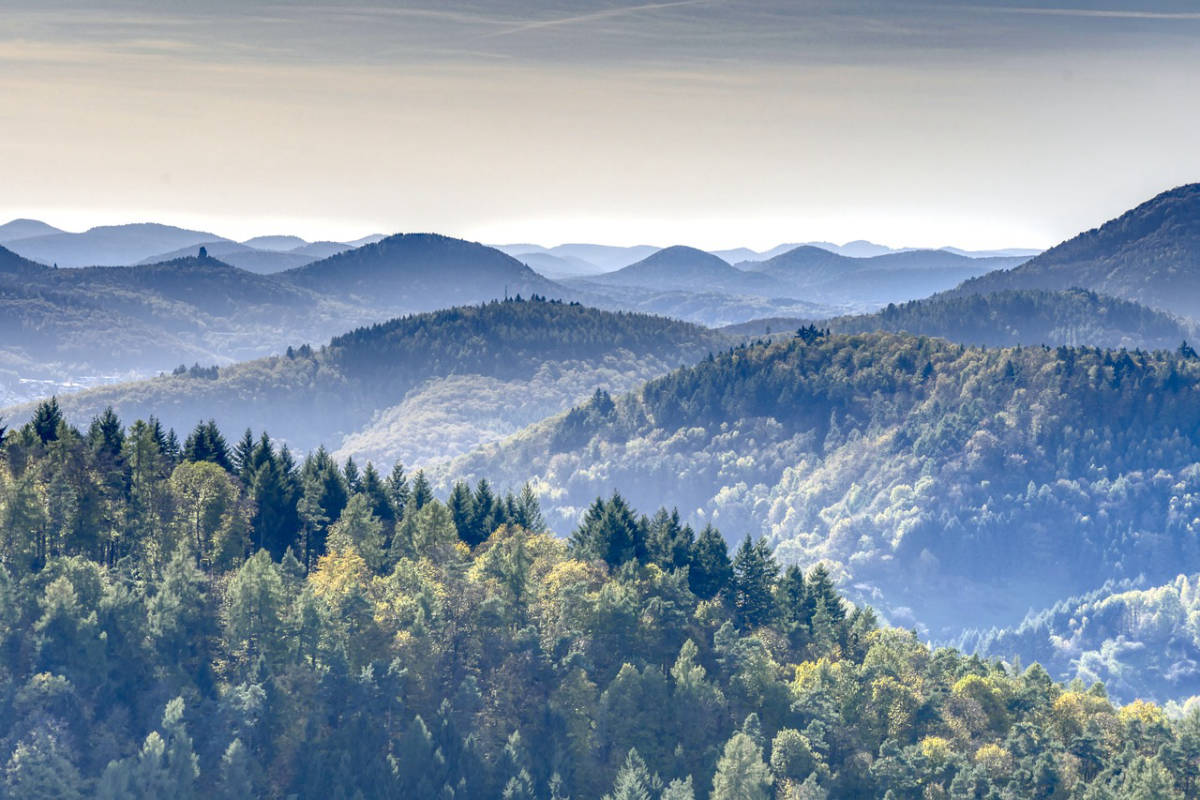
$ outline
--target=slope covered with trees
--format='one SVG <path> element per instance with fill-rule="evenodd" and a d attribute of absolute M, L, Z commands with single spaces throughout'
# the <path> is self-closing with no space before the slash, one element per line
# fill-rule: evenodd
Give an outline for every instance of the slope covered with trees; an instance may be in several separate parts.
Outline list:
<path fill-rule="evenodd" d="M 338 463 L 319 450 L 300 462 L 262 435 L 228 446 L 215 423 L 198 426 L 182 444 L 152 420 L 125 427 L 109 412 L 75 431 L 51 402 L 0 446 L 0 687 L 4 796 L 25 798 L 360 797 L 665 800 L 792 800 L 796 798 L 1065 797 L 1178 799 L 1197 796 L 1200 714 L 1173 721 L 1151 703 L 1113 704 L 1101 686 L 1057 685 L 1039 666 L 1021 670 L 943 649 L 932 651 L 908 632 L 879 628 L 870 610 L 846 605 L 823 568 L 782 570 L 762 541 L 745 540 L 731 553 L 713 528 L 696 533 L 667 511 L 641 517 L 618 495 L 596 500 L 568 542 L 547 536 L 532 492 L 498 497 L 486 483 L 456 486 L 445 503 L 433 498 L 424 476 Z"/>
<path fill-rule="evenodd" d="M 924 623 L 939 633 L 970 625 L 1015 624 L 1028 608 L 1048 605 L 1068 594 L 1089 591 L 1108 578 L 1172 579 L 1181 564 L 1198 557 L 1195 507 L 1200 498 L 1195 462 L 1200 461 L 1200 361 L 1193 351 L 1148 353 L 1080 348 L 975 349 L 926 338 L 888 334 L 828 335 L 810 328 L 785 341 L 738 348 L 655 381 L 625 397 L 602 396 L 503 443 L 483 448 L 453 466 L 451 473 L 488 475 L 505 483 L 535 475 L 549 503 L 548 519 L 560 529 L 568 527 L 594 495 L 624 486 L 634 503 L 666 502 L 685 510 L 694 525 L 710 521 L 727 531 L 767 535 L 783 561 L 810 565 L 823 558 L 858 596 L 869 598 L 895 620 Z"/>
<path fill-rule="evenodd" d="M 834 318 L 818 324 L 835 332 L 848 333 L 879 331 L 902 332 L 939 337 L 963 344 L 994 346 L 1033 345 L 1084 345 L 1119 349 L 1174 349 L 1184 340 L 1197 338 L 1195 325 L 1131 301 L 1108 297 L 1080 289 L 1061 291 L 1026 290 L 952 296 L 944 294 L 899 305 L 891 305 L 873 314 Z"/>
<path fill-rule="evenodd" d="M 1046 251 L 1017 268 L 994 272 L 966 282 L 955 291 L 962 294 L 991 292 L 1004 289 L 1061 289 L 1080 287 L 1200 319 L 1200 184 L 1190 184 L 1167 191 L 1097 228 L 1083 233 Z"/>
<path fill-rule="evenodd" d="M 621 392 L 724 346 L 721 335 L 686 323 L 645 315 L 607 312 L 537 299 L 491 303 L 399 318 L 335 337 L 326 347 L 289 347 L 282 355 L 221 367 L 215 373 L 187 370 L 150 380 L 101 388 L 59 399 L 69 418 L 82 423 L 110 405 L 126 418 L 158 414 L 166 425 L 183 428 L 214 415 L 237 429 L 267 427 L 294 447 L 311 448 L 324 443 L 356 456 L 416 461 L 459 454 L 482 442 L 497 439 L 582 401 L 598 387 Z M 33 405 L 7 412 L 11 418 L 23 421 Z"/>

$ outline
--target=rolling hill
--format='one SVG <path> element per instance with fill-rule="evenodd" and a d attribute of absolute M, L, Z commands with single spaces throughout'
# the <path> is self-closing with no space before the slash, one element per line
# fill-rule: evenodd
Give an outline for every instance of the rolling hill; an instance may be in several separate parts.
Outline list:
<path fill-rule="evenodd" d="M 13 220 L 0 226 L 0 244 L 27 238 L 64 233 L 63 231 L 38 220 L 21 218 Z"/>
<path fill-rule="evenodd" d="M 1052 290 L 1078 287 L 1134 301 L 1178 314 L 1200 319 L 1200 184 L 1190 184 L 1164 192 L 1118 217 L 1058 245 L 1015 268 L 992 272 L 961 284 L 955 294 L 976 294 L 1008 289 L 1035 289 Z"/>
<path fill-rule="evenodd" d="M 221 367 L 217 376 L 184 374 L 107 387 L 58 398 L 69 418 L 82 424 L 111 404 L 126 420 L 153 414 L 183 432 L 202 418 L 217 416 L 230 431 L 265 430 L 296 448 L 307 449 L 323 444 L 359 459 L 414 462 L 458 455 L 481 443 L 498 439 L 585 399 L 598 388 L 623 392 L 682 364 L 693 362 L 726 343 L 721 335 L 693 325 L 648 315 L 606 312 L 559 302 L 509 300 L 400 318 L 340 335 L 318 350 L 302 347 L 282 355 Z M 5 419 L 16 421 L 29 414 L 29 406 L 3 412 Z"/>
<path fill-rule="evenodd" d="M 634 287 L 659 291 L 716 291 L 739 295 L 781 297 L 787 294 L 787 287 L 769 276 L 743 271 L 732 266 L 719 257 L 698 249 L 684 246 L 673 246 L 658 251 L 638 262 L 616 271 L 590 277 L 572 284 L 581 287 L 590 285 Z"/>
<path fill-rule="evenodd" d="M 508 296 L 537 294 L 548 297 L 566 299 L 573 298 L 573 293 L 538 274 L 512 257 L 490 247 L 434 234 L 400 234 L 278 274 L 283 282 L 370 308 L 394 314 L 430 310 Z"/>
<path fill-rule="evenodd" d="M 1126 702 L 1139 698 L 1160 701 L 1200 696 L 1200 574 L 1179 575 L 1172 581 L 1149 587 L 1142 581 L 1111 582 L 1092 592 L 1060 601 L 1049 608 L 1030 613 L 1016 626 L 968 632 L 957 640 L 961 649 L 988 658 L 1019 659 L 1025 663 L 1039 662 L 1057 679 L 1067 681 L 1078 679 L 1089 685 L 1100 680 L 1112 695 Z"/>
<path fill-rule="evenodd" d="M 154 223 L 139 223 L 126 225 L 95 227 L 81 233 L 62 232 L 23 238 L 9 242 L 9 248 L 23 257 L 46 264 L 56 264 L 61 267 L 80 267 L 96 265 L 129 265 L 155 255 L 224 239 L 211 233 L 190 230 Z"/>
<path fill-rule="evenodd" d="M 259 274 L 271 274 L 302 266 L 327 256 L 294 252 L 259 249 L 230 241 L 221 240 L 202 244 L 209 256 L 241 269 Z M 189 246 L 167 253 L 158 254 L 139 261 L 137 265 L 146 265 L 172 261 L 197 255 L 199 246 Z M 344 245 L 333 253 L 347 249 Z"/>
<path fill-rule="evenodd" d="M 739 267 L 769 277 L 786 286 L 793 295 L 815 302 L 869 309 L 892 303 L 917 299 L 955 287 L 964 280 L 1000 268 L 1013 266 L 1022 262 L 1024 257 L 974 258 L 941 250 L 913 250 L 860 258 L 847 257 L 815 246 L 801 246 L 764 261 L 743 262 Z"/>
<path fill-rule="evenodd" d="M 813 336 L 739 348 L 652 382 L 625 397 L 593 401 L 454 462 L 444 473 L 521 481 L 535 473 L 553 524 L 566 532 L 593 499 L 619 487 L 636 507 L 665 500 L 696 525 L 712 522 L 734 541 L 748 534 L 769 536 L 782 560 L 807 565 L 824 559 L 859 597 L 875 603 L 894 619 L 944 632 L 968 624 L 1015 624 L 1027 610 L 1092 588 L 1107 578 L 1173 579 L 1179 564 L 1200 557 L 1191 511 L 1200 497 L 1200 444 L 1190 433 L 1200 426 L 1200 359 L 1175 354 L 1036 347 L 982 350 L 922 337 L 887 334 Z"/>

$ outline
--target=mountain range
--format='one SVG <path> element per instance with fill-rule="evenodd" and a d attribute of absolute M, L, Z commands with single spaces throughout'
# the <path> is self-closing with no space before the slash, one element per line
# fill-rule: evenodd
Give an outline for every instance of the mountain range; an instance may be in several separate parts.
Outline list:
<path fill-rule="evenodd" d="M 142 223 L 95 227 L 80 233 L 67 232 L 36 220 L 18 219 L 0 226 L 0 243 L 20 255 L 43 264 L 62 267 L 117 266 L 158 263 L 196 255 L 199 247 L 204 245 L 212 256 L 226 256 L 229 263 L 251 271 L 263 273 L 277 272 L 327 257 L 341 251 L 376 242 L 385 237 L 376 234 L 350 242 L 310 242 L 292 235 L 255 237 L 240 243 L 210 233 L 154 223 Z"/>

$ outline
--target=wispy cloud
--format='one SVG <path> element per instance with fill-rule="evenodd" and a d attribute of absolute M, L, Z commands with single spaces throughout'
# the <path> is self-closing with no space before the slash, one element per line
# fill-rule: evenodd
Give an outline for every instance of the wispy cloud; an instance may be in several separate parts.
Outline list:
<path fill-rule="evenodd" d="M 581 24 L 678 7 L 712 4 L 713 0 L 676 0 L 672 2 L 654 3 L 613 8 L 595 12 L 551 19 L 526 22 L 504 30 L 486 34 L 484 38 L 512 35 L 535 30 Z"/>
<path fill-rule="evenodd" d="M 1133 9 L 1101 9 L 1010 7 L 988 7 L 986 10 L 995 12 L 1039 16 L 1060 16 L 1111 19 L 1136 19 L 1174 21 L 1183 20 L 1200 20 L 1200 12 L 1178 12 L 1152 11 Z"/>

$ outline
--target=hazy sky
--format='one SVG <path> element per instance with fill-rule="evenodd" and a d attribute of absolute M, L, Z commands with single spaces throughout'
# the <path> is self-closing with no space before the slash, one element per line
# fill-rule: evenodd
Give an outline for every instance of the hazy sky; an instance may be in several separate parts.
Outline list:
<path fill-rule="evenodd" d="M 868 238 L 896 245 L 1045 246 L 1100 222 L 1161 190 L 1200 178 L 1200 2 L 1173 0 L 1152 3 L 1004 0 L 912 2 L 901 0 L 679 0 L 641 4 L 563 0 L 402 3 L 232 0 L 136 0 L 85 4 L 60 0 L 0 0 L 0 220 L 31 215 L 66 228 L 149 219 L 202 228 L 233 237 L 286 232 L 313 238 L 348 238 L 372 232 L 433 230 L 480 240 L 771 246 L 781 241 Z"/>

